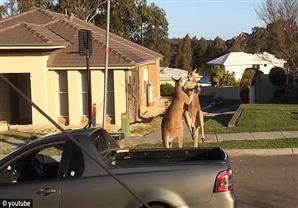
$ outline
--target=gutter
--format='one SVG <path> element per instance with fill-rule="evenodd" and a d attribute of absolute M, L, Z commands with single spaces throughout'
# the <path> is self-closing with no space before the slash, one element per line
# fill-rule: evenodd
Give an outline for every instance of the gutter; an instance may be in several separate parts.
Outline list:
<path fill-rule="evenodd" d="M 22 49 L 59 49 L 66 48 L 66 46 L 0 46 L 0 49 L 6 49 L 10 50 L 9 49 L 13 50 Z"/>
<path fill-rule="evenodd" d="M 48 67 L 48 70 L 86 70 L 86 67 Z M 121 67 L 108 67 L 108 69 L 124 69 L 122 70 L 132 69 L 136 67 L 136 66 L 126 66 Z M 91 70 L 103 70 L 106 68 L 102 67 L 90 67 Z"/>

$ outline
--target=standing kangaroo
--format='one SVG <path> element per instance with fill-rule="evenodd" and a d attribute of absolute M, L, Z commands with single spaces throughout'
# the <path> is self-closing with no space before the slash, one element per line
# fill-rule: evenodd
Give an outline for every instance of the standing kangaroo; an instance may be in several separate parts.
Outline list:
<path fill-rule="evenodd" d="M 198 144 L 199 130 L 201 126 L 201 134 L 202 142 L 206 141 L 205 140 L 204 129 L 204 123 L 203 112 L 201 108 L 199 97 L 200 92 L 200 88 L 197 84 L 196 87 L 193 91 L 193 87 L 197 81 L 194 75 L 194 72 L 189 72 L 187 79 L 185 83 L 184 88 L 187 94 L 192 94 L 193 98 L 192 102 L 188 105 L 187 104 L 186 110 L 184 113 L 184 117 L 187 125 L 191 133 L 192 138 L 194 143 L 194 147 L 198 147 Z"/>
<path fill-rule="evenodd" d="M 175 93 L 172 102 L 166 111 L 161 123 L 162 138 L 163 144 L 165 148 L 171 148 L 173 140 L 176 139 L 178 140 L 178 145 L 180 149 L 183 145 L 183 136 L 184 138 L 183 129 L 183 122 L 182 118 L 184 110 L 184 105 L 187 104 L 187 105 L 191 103 L 193 95 L 190 93 L 189 97 L 183 90 L 182 87 L 182 80 L 181 78 L 177 80 L 175 80 Z"/>

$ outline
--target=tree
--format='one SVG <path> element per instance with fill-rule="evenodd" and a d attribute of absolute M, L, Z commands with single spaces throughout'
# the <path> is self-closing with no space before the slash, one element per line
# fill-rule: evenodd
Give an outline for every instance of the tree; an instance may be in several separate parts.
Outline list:
<path fill-rule="evenodd" d="M 209 43 L 208 52 L 208 60 L 211 60 L 220 56 L 224 55 L 227 51 L 227 47 L 225 42 L 222 38 L 218 37 L 216 37 L 211 43 L 210 45 Z"/>
<path fill-rule="evenodd" d="M 266 29 L 266 28 L 259 27 L 255 27 L 253 28 L 252 29 L 252 33 L 248 35 L 247 39 L 246 40 L 246 46 L 247 44 L 246 51 L 249 53 L 258 53 L 263 51 L 267 51 L 270 52 L 270 50 L 268 50 L 268 41 L 269 37 L 268 36 L 268 32 Z"/>
<path fill-rule="evenodd" d="M 192 70 L 192 49 L 191 44 L 192 46 L 192 41 L 189 35 L 187 34 L 184 38 L 179 41 L 179 44 L 177 57 L 176 62 L 177 60 L 177 67 L 178 67 L 185 70 L 190 71 Z"/>
<path fill-rule="evenodd" d="M 283 69 L 279 67 L 275 67 L 271 69 L 269 74 L 269 78 L 272 84 L 277 86 L 281 86 L 285 84 L 286 82 L 287 76 L 284 70 L 285 69 Z"/>
<path fill-rule="evenodd" d="M 216 65 L 214 68 L 214 71 L 212 75 L 212 82 L 217 86 L 234 86 L 238 85 L 238 83 L 235 77 L 235 73 L 233 72 L 226 71 L 220 66 Z"/>
<path fill-rule="evenodd" d="M 298 0 L 284 0 L 282 1 L 266 0 L 258 10 L 256 11 L 258 15 L 267 25 L 267 31 L 269 35 L 269 39 L 268 43 L 272 43 L 268 47 L 271 51 L 279 57 L 287 60 L 291 70 L 296 72 L 298 69 L 298 28 L 297 24 L 298 18 Z"/>
<path fill-rule="evenodd" d="M 136 21 L 137 17 L 137 8 L 133 0 L 126 0 L 118 1 L 120 0 L 115 1 L 115 0 L 111 2 L 110 25 L 110 31 L 127 39 L 134 40 L 135 40 L 133 36 L 136 32 L 138 26 Z M 107 5 L 103 4 L 99 6 L 99 12 L 97 16 L 95 18 L 95 24 L 104 28 L 106 27 L 106 6 Z"/>
<path fill-rule="evenodd" d="M 52 0 L 30 0 L 32 1 L 24 0 L 17 0 L 18 10 L 21 13 L 29 10 L 33 7 L 38 7 L 46 9 L 52 9 L 54 6 L 54 1 Z"/>
<path fill-rule="evenodd" d="M 87 22 L 94 22 L 94 19 L 97 14 L 103 11 L 100 11 L 100 5 L 106 2 L 103 0 L 58 0 L 57 9 L 59 11 L 67 15 L 71 15 L 72 14 L 81 19 Z M 115 2 L 112 0 L 111 3 L 112 4 Z"/>
<path fill-rule="evenodd" d="M 212 81 L 214 85 L 219 86 L 220 86 L 222 78 L 223 78 L 224 74 L 224 69 L 221 67 L 217 65 L 214 68 L 214 72 L 212 74 Z"/>
<path fill-rule="evenodd" d="M 17 0 L 6 0 L 5 3 L 4 1 L 2 6 L 1 4 L 1 18 L 3 18 L 15 15 L 19 13 L 18 4 Z"/>
<path fill-rule="evenodd" d="M 246 49 L 246 39 L 248 35 L 249 34 L 243 33 L 238 36 L 227 41 L 226 42 L 227 47 L 230 49 L 227 49 L 231 52 L 244 52 Z"/>
<path fill-rule="evenodd" d="M 252 68 L 247 68 L 244 72 L 241 79 L 240 84 L 240 95 L 242 102 L 247 103 L 249 102 L 249 90 L 250 86 L 252 86 L 254 80 L 256 75 L 257 75 L 258 71 L 256 69 Z"/>
<path fill-rule="evenodd" d="M 198 68 L 201 75 L 203 75 L 207 73 L 206 68 L 207 70 L 207 64 L 206 66 L 207 60 L 207 56 L 208 42 L 206 39 L 202 38 L 198 40 L 197 39 L 193 39 L 193 67 L 194 69 Z"/>
<path fill-rule="evenodd" d="M 153 2 L 148 7 L 147 5 L 147 10 L 145 14 L 147 15 L 146 22 L 142 22 L 143 33 L 142 38 L 140 42 L 136 41 L 136 42 L 140 44 L 164 55 L 163 62 L 160 64 L 166 66 L 169 64 L 171 53 L 170 43 L 168 37 L 168 22 L 166 18 L 166 14 L 165 11 L 156 6 Z"/>
<path fill-rule="evenodd" d="M 179 38 L 172 38 L 174 39 L 170 39 L 170 47 L 172 52 L 171 54 L 169 66 L 173 68 L 177 68 L 177 57 L 179 48 L 179 44 L 180 40 Z"/>
<path fill-rule="evenodd" d="M 161 9 L 154 4 L 147 5 L 147 0 L 140 0 L 136 1 L 132 0 L 114 0 L 111 4 L 111 17 L 110 30 L 114 33 L 139 44 L 151 49 L 164 55 L 162 65 L 169 65 L 171 54 L 171 49 L 170 42 L 168 38 L 168 22 L 166 18 L 166 13 Z M 102 27 L 106 27 L 106 10 L 105 5 L 101 5 L 97 15 L 95 19 L 95 24 Z"/>

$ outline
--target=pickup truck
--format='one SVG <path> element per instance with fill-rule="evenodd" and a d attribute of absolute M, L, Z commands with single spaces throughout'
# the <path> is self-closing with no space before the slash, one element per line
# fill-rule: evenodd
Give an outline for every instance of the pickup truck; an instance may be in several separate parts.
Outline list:
<path fill-rule="evenodd" d="M 98 128 L 88 128 L 90 129 L 69 130 L 68 133 L 72 136 L 92 154 L 102 158 L 108 168 L 130 187 L 145 201 L 153 208 L 171 208 L 175 207 L 184 208 L 197 208 L 211 207 L 232 208 L 236 207 L 236 198 L 233 191 L 232 172 L 226 153 L 220 148 L 197 148 L 171 149 L 131 150 L 120 149 L 117 143 L 105 130 Z M 70 141 L 61 133 L 57 133 L 39 138 L 19 148 L 5 157 L 0 162 L 0 199 L 31 199 L 34 207 L 50 208 L 67 207 L 75 208 L 79 207 L 98 208 L 141 208 L 142 206 L 136 199 L 83 152 L 80 148 Z"/>

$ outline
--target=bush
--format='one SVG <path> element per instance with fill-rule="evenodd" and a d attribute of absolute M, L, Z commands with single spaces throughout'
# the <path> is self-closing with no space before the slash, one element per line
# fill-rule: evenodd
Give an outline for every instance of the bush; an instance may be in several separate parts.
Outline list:
<path fill-rule="evenodd" d="M 212 81 L 214 85 L 219 86 L 234 86 L 238 85 L 238 83 L 235 77 L 235 73 L 233 72 L 226 71 L 222 68 L 219 66 L 215 66 L 214 71 L 212 75 Z"/>
<path fill-rule="evenodd" d="M 252 84 L 254 79 L 257 74 L 258 71 L 256 69 L 252 68 L 247 68 L 244 72 L 241 79 L 240 84 L 240 97 L 242 101 L 242 102 L 247 103 L 249 102 L 249 88 Z"/>
<path fill-rule="evenodd" d="M 269 74 L 269 78 L 272 84 L 278 86 L 284 85 L 286 82 L 286 76 L 287 76 L 285 72 L 282 68 L 278 67 L 275 67 L 271 69 Z"/>
<path fill-rule="evenodd" d="M 164 84 L 163 83 L 160 87 L 160 92 L 161 96 L 170 96 L 174 95 L 175 91 L 175 87 L 172 85 L 168 83 Z"/>

